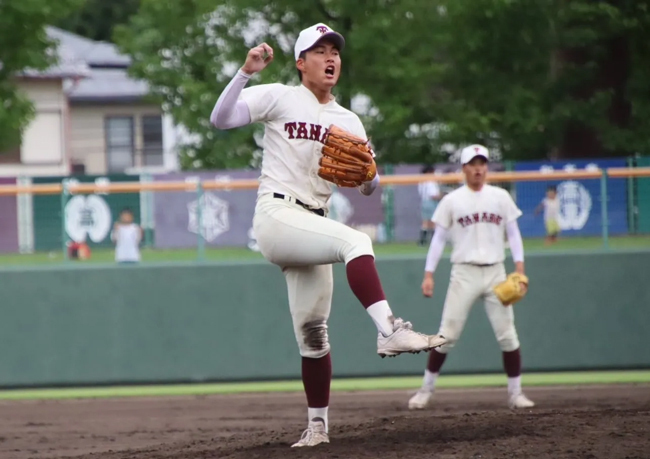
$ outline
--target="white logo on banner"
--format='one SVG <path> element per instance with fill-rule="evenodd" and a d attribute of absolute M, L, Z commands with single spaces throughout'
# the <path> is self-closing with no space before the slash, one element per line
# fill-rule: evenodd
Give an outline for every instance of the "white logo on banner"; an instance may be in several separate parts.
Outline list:
<path fill-rule="evenodd" d="M 104 240 L 107 236 L 111 228 L 112 219 L 110 209 L 106 202 L 102 197 L 95 195 L 86 196 L 78 195 L 71 198 L 65 206 L 65 225 L 66 231 L 70 238 L 76 242 L 84 242 L 88 236 L 92 242 L 98 243 Z"/>
<path fill-rule="evenodd" d="M 592 198 L 588 190 L 581 184 L 575 181 L 566 181 L 560 183 L 557 188 L 557 193 L 560 204 L 560 208 L 559 225 L 562 230 L 579 230 L 584 227 L 589 217 L 592 206 Z"/>
<path fill-rule="evenodd" d="M 206 193 L 201 196 L 200 201 L 194 200 L 187 205 L 189 215 L 188 230 L 193 233 L 198 234 L 199 228 L 199 215 L 198 210 L 200 204 L 202 225 L 201 226 L 201 234 L 205 240 L 210 242 L 216 239 L 220 235 L 229 230 L 229 203 L 219 198 L 215 195 L 211 193 Z"/>
<path fill-rule="evenodd" d="M 329 211 L 328 217 L 336 221 L 343 223 L 347 223 L 354 213 L 354 209 L 349 199 L 339 192 L 334 191 L 331 196 L 330 200 Z"/>

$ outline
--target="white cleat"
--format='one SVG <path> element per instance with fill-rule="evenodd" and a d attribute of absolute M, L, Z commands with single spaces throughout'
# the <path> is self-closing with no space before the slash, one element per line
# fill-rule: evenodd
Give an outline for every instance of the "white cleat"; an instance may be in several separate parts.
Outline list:
<path fill-rule="evenodd" d="M 427 335 L 416 332 L 412 329 L 412 324 L 397 317 L 394 321 L 394 330 L 392 334 L 388 336 L 384 336 L 380 333 L 378 334 L 377 347 L 377 353 L 382 357 L 393 357 L 403 353 L 411 353 L 416 354 L 423 351 L 428 351 L 446 344 L 446 339 L 440 335 Z"/>
<path fill-rule="evenodd" d="M 325 429 L 325 422 L 320 418 L 314 418 L 309 422 L 308 427 L 303 433 L 299 441 L 292 445 L 292 447 L 308 447 L 315 446 L 322 443 L 329 443 L 329 436 Z"/>
<path fill-rule="evenodd" d="M 412 410 L 419 410 L 424 409 L 428 405 L 431 400 L 433 396 L 433 391 L 426 389 L 422 388 L 409 399 L 408 408 Z"/>
<path fill-rule="evenodd" d="M 508 405 L 510 409 L 515 409 L 532 408 L 536 404 L 526 397 L 523 393 L 518 393 L 520 394 L 510 395 L 508 401 Z"/>

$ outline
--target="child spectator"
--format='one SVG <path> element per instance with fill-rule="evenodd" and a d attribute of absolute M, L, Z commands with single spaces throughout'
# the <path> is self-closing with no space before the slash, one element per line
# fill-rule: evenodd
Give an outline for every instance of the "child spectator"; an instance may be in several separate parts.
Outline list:
<path fill-rule="evenodd" d="M 119 221 L 115 222 L 113 230 L 111 234 L 111 238 L 115 244 L 115 261 L 119 263 L 138 263 L 141 259 L 139 245 L 143 237 L 143 230 L 138 224 L 134 223 L 134 218 L 133 213 L 129 208 L 125 208 L 120 212 Z"/>
<path fill-rule="evenodd" d="M 551 184 L 547 189 L 546 196 L 536 208 L 535 211 L 535 215 L 538 215 L 543 209 L 546 232 L 545 244 L 548 245 L 557 242 L 557 238 L 560 231 L 559 221 L 560 203 L 557 197 L 557 188 Z"/>

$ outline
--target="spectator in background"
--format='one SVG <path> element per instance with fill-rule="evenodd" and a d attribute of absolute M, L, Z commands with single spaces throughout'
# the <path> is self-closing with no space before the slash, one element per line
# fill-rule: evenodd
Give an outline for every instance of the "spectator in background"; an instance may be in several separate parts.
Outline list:
<path fill-rule="evenodd" d="M 435 225 L 431 219 L 439 201 L 443 197 L 438 183 L 434 181 L 429 181 L 418 184 L 418 190 L 420 197 L 421 203 L 420 207 L 421 211 L 421 230 L 418 245 L 423 246 L 428 245 L 429 237 L 434 231 Z M 435 168 L 431 165 L 426 165 L 421 172 L 423 174 L 431 174 L 435 172 Z"/>
<path fill-rule="evenodd" d="M 546 196 L 536 208 L 534 214 L 538 215 L 543 209 L 546 232 L 545 244 L 548 245 L 556 242 L 560 230 L 559 221 L 560 203 L 558 198 L 557 200 L 557 188 L 553 184 L 547 187 Z"/>
<path fill-rule="evenodd" d="M 130 208 L 125 208 L 120 212 L 119 221 L 115 222 L 113 230 L 110 237 L 115 244 L 115 261 L 119 263 L 138 263 L 141 259 L 140 250 L 139 245 L 143 238 L 143 230 L 138 224 L 134 223 L 134 218 L 133 213 Z"/>

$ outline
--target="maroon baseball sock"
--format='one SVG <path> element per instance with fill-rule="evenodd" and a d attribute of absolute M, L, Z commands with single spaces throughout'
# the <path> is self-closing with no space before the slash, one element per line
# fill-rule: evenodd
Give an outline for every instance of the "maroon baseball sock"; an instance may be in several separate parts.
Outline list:
<path fill-rule="evenodd" d="M 306 394 L 307 402 L 309 408 L 323 408 L 329 406 L 330 386 L 332 375 L 332 366 L 330 352 L 321 358 L 312 358 L 302 357 L 302 377 L 304 389 Z"/>
<path fill-rule="evenodd" d="M 427 370 L 433 373 L 439 373 L 442 366 L 446 358 L 447 354 L 438 352 L 434 348 L 429 354 L 427 366 Z"/>
<path fill-rule="evenodd" d="M 347 263 L 346 270 L 348 281 L 352 291 L 361 303 L 371 317 L 377 328 L 378 332 L 385 336 L 391 335 L 394 331 L 394 319 L 393 314 L 387 301 L 375 266 L 374 257 L 369 255 L 365 255 L 354 259 Z"/>
<path fill-rule="evenodd" d="M 503 352 L 503 363 L 505 371 L 508 377 L 512 378 L 517 377 L 521 375 L 521 359 L 520 348 L 509 352 Z"/>
<path fill-rule="evenodd" d="M 354 259 L 347 263 L 346 267 L 346 271 L 349 284 L 352 291 L 366 309 L 371 306 L 381 301 L 386 300 L 380 280 L 378 275 L 373 257 L 369 255 L 365 255 Z"/>

